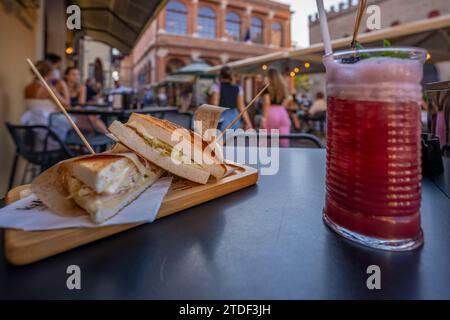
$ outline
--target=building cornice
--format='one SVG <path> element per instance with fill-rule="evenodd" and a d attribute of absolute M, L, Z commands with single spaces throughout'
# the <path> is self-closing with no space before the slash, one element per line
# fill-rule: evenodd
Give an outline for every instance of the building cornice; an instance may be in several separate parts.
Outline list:
<path fill-rule="evenodd" d="M 175 48 L 185 49 L 188 55 L 192 51 L 198 50 L 205 51 L 205 45 L 201 43 L 206 39 L 187 36 L 180 36 L 169 34 L 159 34 L 157 38 L 145 51 L 134 63 L 136 65 L 146 58 L 153 49 L 156 53 L 159 49 Z M 229 41 L 223 41 L 219 39 L 208 39 L 212 44 L 206 49 L 211 52 L 215 52 L 219 55 L 221 53 L 231 53 L 236 55 L 249 56 L 263 54 L 269 52 L 286 51 L 290 48 L 277 48 L 266 45 L 255 44 L 251 43 L 239 42 L 239 46 L 231 46 L 229 45 L 236 42 Z M 179 41 L 166 41 L 172 38 L 178 38 Z"/>
<path fill-rule="evenodd" d="M 272 9 L 277 9 L 287 11 L 291 12 L 290 11 L 290 6 L 291 5 L 271 0 L 244 0 L 246 1 L 242 1 L 242 5 L 241 3 L 237 4 L 232 1 L 227 1 L 227 6 L 237 6 L 245 8 L 246 6 L 250 5 L 260 5 L 269 6 L 271 10 Z M 207 0 L 207 2 L 215 3 L 219 4 L 224 1 L 222 0 Z"/>
<path fill-rule="evenodd" d="M 327 12 L 327 17 L 328 21 L 330 21 L 341 17 L 348 14 L 354 14 L 358 8 L 358 4 L 354 5 L 352 5 L 352 0 L 347 0 L 347 3 L 343 2 L 339 3 L 339 7 L 332 6 Z M 320 21 L 319 20 L 318 13 L 314 14 L 316 15 L 309 15 L 309 27 L 316 26 L 314 25 L 319 25 Z M 372 0 L 368 2 L 368 5 L 378 4 L 386 1 L 388 0 Z"/>
<path fill-rule="evenodd" d="M 169 39 L 171 38 L 176 40 L 177 39 L 181 41 L 170 41 L 170 45 L 173 43 L 183 42 L 184 39 L 194 44 L 206 41 L 210 42 L 212 47 L 226 45 L 226 46 L 237 47 L 233 44 L 238 44 L 239 46 L 243 46 L 248 48 L 267 49 L 272 49 L 274 48 L 280 50 L 286 50 L 290 48 L 282 47 L 276 48 L 271 46 L 268 44 L 261 44 L 249 42 L 245 42 L 241 41 L 239 42 L 232 40 L 226 40 L 215 38 L 214 39 L 197 37 L 190 35 L 184 35 L 182 36 L 174 34 L 168 33 L 158 34 L 155 41 L 151 45 L 156 46 L 166 45 L 165 41 L 164 43 L 165 38 Z M 200 46 L 204 48 L 204 45 L 200 45 Z M 182 46 L 183 44 L 179 44 Z"/>

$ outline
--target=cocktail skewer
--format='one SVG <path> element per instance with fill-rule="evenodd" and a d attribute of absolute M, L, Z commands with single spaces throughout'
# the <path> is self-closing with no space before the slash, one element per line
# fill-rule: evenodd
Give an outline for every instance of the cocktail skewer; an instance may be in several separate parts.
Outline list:
<path fill-rule="evenodd" d="M 233 121 L 224 129 L 220 135 L 216 140 L 220 140 L 225 132 L 233 126 L 253 104 L 264 92 L 268 87 L 269 87 L 270 83 L 267 83 L 257 94 L 247 105 Z"/>

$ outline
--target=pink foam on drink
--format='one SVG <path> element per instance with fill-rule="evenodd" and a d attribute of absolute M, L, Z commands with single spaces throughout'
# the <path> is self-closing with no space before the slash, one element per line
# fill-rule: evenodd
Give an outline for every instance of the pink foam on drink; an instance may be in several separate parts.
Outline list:
<path fill-rule="evenodd" d="M 365 59 L 353 64 L 343 64 L 337 61 L 336 62 L 332 56 L 328 56 L 323 59 L 327 73 L 327 94 L 336 98 L 369 101 L 420 101 L 422 96 L 420 83 L 423 75 L 423 65 L 420 60 L 402 59 L 398 58 L 380 57 Z"/>

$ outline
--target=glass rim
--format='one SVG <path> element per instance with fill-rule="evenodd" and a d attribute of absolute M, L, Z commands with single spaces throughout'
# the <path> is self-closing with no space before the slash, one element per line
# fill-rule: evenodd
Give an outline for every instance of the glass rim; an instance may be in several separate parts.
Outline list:
<path fill-rule="evenodd" d="M 387 52 L 385 51 L 392 52 L 401 52 L 405 53 L 410 54 L 409 59 L 413 59 L 426 61 L 428 52 L 427 50 L 422 48 L 416 47 L 404 47 L 399 46 L 395 47 L 377 47 L 358 49 L 350 49 L 337 51 L 328 55 L 335 59 L 343 56 L 352 55 L 356 53 L 374 53 Z"/>

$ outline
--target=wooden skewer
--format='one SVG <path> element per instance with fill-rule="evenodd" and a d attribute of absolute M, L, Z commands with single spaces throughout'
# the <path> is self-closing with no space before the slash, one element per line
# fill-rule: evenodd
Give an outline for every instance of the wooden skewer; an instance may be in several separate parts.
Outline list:
<path fill-rule="evenodd" d="M 351 48 L 354 49 L 355 49 L 356 45 L 356 42 L 359 29 L 366 6 L 366 0 L 360 0 L 358 9 L 357 16 L 355 23 L 353 35 L 351 44 Z"/>
<path fill-rule="evenodd" d="M 48 91 L 56 104 L 60 109 L 72 126 L 75 131 L 78 135 L 84 144 L 90 152 L 90 153 L 95 154 L 95 152 L 80 130 L 69 115 L 53 91 L 29 58 L 26 59 L 32 70 Z"/>
<path fill-rule="evenodd" d="M 230 129 L 243 115 L 253 104 L 258 98 L 261 94 L 263 94 L 265 90 L 269 87 L 270 83 L 267 83 L 257 94 L 247 105 L 233 121 L 224 129 L 220 135 L 216 140 L 220 140 L 220 139 L 228 129 Z"/>

